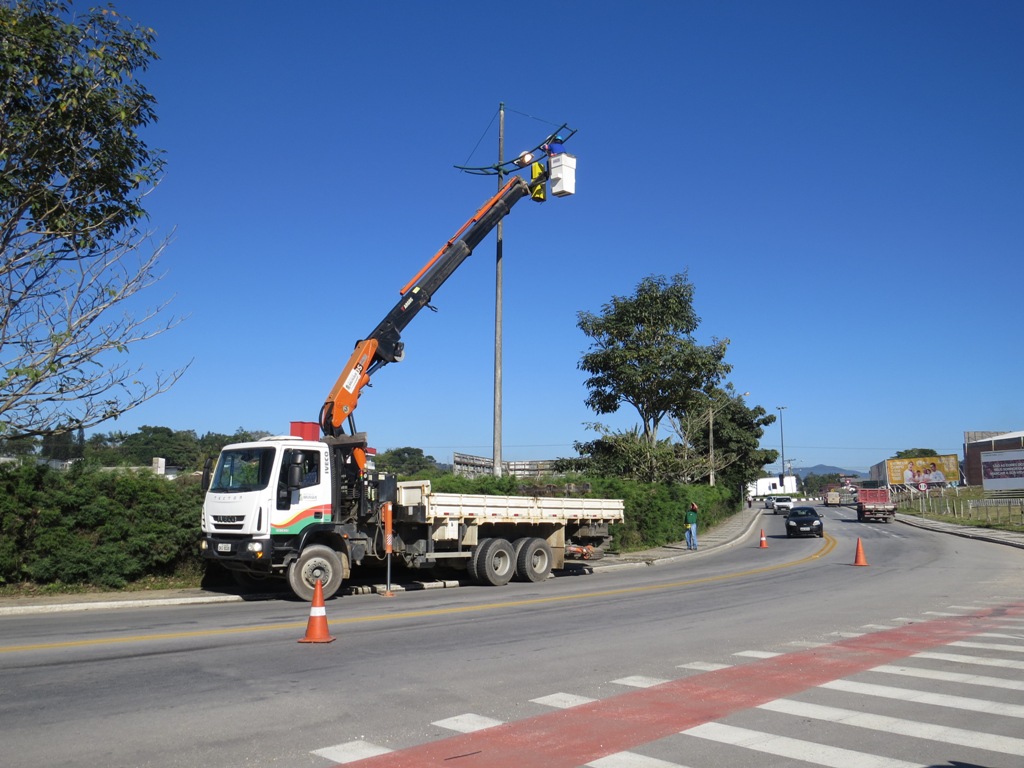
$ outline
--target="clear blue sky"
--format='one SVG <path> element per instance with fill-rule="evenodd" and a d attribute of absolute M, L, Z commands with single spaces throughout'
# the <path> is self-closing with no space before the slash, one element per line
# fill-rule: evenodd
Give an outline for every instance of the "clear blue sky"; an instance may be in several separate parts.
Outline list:
<path fill-rule="evenodd" d="M 572 442 L 594 438 L 584 423 L 600 420 L 618 430 L 638 423 L 632 410 L 601 418 L 588 410 L 578 360 L 589 342 L 576 326 L 578 311 L 598 312 L 613 295 L 631 295 L 642 277 L 687 272 L 696 289 L 700 342 L 727 337 L 735 389 L 769 410 L 785 405 L 785 455 L 799 467 L 821 463 L 859 470 L 912 446 L 959 454 L 964 430 L 1022 429 L 1024 186 L 1024 4 L 1017 2 L 403 2 L 119 1 L 115 7 L 157 31 L 159 60 L 145 77 L 161 118 L 146 139 L 166 151 L 167 178 L 148 200 L 152 226 L 175 237 L 162 263 L 167 277 L 146 295 L 150 304 L 168 295 L 186 323 L 131 353 L 151 371 L 195 362 L 174 390 L 99 430 L 132 430 L 143 424 L 229 433 L 240 427 L 285 433 L 289 420 L 313 420 L 351 349 L 393 305 L 403 284 L 495 189 L 496 180 L 460 174 L 453 165 L 489 165 L 497 159 L 497 109 L 506 103 L 506 155 L 534 145 L 563 121 L 579 130 L 567 148 L 578 157 L 577 196 L 537 205 L 524 200 L 506 220 L 504 260 L 504 459 L 539 459 L 573 455 Z M 407 360 L 380 370 L 360 403 L 356 421 L 380 450 L 412 445 L 445 462 L 454 451 L 491 455 L 494 248 L 492 235 L 434 298 L 440 313 L 423 312 L 406 331 Z M 762 439 L 764 447 L 779 448 L 778 423 Z"/>

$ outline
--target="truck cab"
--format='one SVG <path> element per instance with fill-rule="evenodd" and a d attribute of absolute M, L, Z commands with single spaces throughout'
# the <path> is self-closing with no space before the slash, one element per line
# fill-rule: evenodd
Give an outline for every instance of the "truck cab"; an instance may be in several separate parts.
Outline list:
<path fill-rule="evenodd" d="M 278 435 L 257 442 L 225 445 L 211 474 L 203 481 L 208 484 L 200 524 L 204 537 L 200 545 L 203 558 L 221 563 L 244 585 L 248 579 L 282 574 L 300 583 L 302 574 L 293 573 L 297 562 L 301 571 L 300 553 L 314 542 L 326 544 L 338 554 L 316 568 L 317 573 L 306 574 L 305 580 L 338 581 L 348 576 L 351 559 L 361 559 L 365 551 L 360 535 L 346 536 L 345 523 L 358 513 L 357 499 L 363 496 L 357 485 L 371 481 L 351 459 L 353 451 L 340 451 L 325 442 Z M 366 494 L 377 499 L 380 493 Z M 378 487 L 379 478 L 371 478 Z"/>

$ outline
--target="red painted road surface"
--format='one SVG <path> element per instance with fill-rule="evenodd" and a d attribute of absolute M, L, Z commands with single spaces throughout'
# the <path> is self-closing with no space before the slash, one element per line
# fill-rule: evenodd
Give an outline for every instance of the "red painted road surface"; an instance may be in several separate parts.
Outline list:
<path fill-rule="evenodd" d="M 519 768 L 542 765 L 546 768 L 574 768 L 604 756 L 627 750 L 758 705 L 993 629 L 995 618 L 1024 616 L 1024 604 L 1011 604 L 960 617 L 944 618 L 873 633 L 828 645 L 693 676 L 602 700 L 345 764 L 347 768 L 421 768 L 456 765 L 460 768 Z"/>

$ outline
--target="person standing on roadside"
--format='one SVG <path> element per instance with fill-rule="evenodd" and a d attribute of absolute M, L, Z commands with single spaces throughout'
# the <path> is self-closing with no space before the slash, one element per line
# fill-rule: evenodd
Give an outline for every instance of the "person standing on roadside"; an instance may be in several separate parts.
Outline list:
<path fill-rule="evenodd" d="M 688 550 L 698 550 L 697 528 L 698 514 L 698 507 L 695 502 L 691 502 L 689 509 L 685 516 L 685 538 Z"/>

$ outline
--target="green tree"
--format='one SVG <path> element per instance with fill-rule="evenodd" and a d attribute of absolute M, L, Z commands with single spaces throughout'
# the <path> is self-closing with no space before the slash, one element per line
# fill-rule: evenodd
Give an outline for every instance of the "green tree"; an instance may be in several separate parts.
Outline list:
<path fill-rule="evenodd" d="M 157 57 L 151 46 L 155 31 L 135 25 L 109 8 L 74 13 L 63 0 L 7 0 L 0 7 L 0 307 L 0 428 L 9 435 L 46 435 L 93 426 L 130 410 L 172 386 L 185 370 L 141 376 L 141 367 L 118 359 L 140 342 L 165 332 L 180 320 L 164 317 L 165 303 L 135 314 L 127 305 L 138 306 L 138 294 L 158 281 L 157 262 L 166 245 L 138 227 L 145 214 L 143 199 L 156 183 L 163 167 L 162 152 L 148 148 L 139 132 L 156 119 L 153 96 L 135 78 Z"/>
<path fill-rule="evenodd" d="M 41 455 L 45 458 L 63 461 L 82 458 L 84 454 L 84 447 L 85 441 L 83 433 L 80 429 L 76 435 L 69 432 L 62 432 L 43 435 L 41 442 Z"/>
<path fill-rule="evenodd" d="M 934 449 L 920 448 L 915 448 L 898 451 L 890 458 L 895 459 L 908 459 L 930 457 L 938 456 L 939 455 Z"/>
<path fill-rule="evenodd" d="M 154 458 L 165 458 L 168 465 L 192 469 L 197 468 L 200 462 L 199 442 L 195 432 L 191 430 L 176 431 L 167 427 L 142 425 L 136 433 L 126 436 L 121 445 L 122 454 L 129 464 L 137 466 L 149 466 Z"/>
<path fill-rule="evenodd" d="M 837 473 L 832 473 L 821 475 L 811 473 L 803 478 L 803 484 L 805 493 L 811 496 L 819 496 L 823 493 L 825 488 L 830 485 L 838 485 L 841 481 L 841 476 Z"/>
<path fill-rule="evenodd" d="M 31 437 L 21 438 L 7 439 L 0 437 L 0 456 L 12 458 L 30 456 L 36 453 L 40 446 L 40 439 Z"/>
<path fill-rule="evenodd" d="M 600 438 L 590 441 L 573 443 L 580 458 L 561 458 L 555 461 L 555 472 L 577 472 L 593 477 L 617 477 L 649 483 L 686 481 L 686 461 L 670 438 L 659 439 L 652 444 L 637 428 L 617 432 L 609 430 L 601 424 L 590 424 L 590 428 L 603 434 Z"/>
<path fill-rule="evenodd" d="M 660 276 L 649 276 L 640 282 L 633 297 L 614 296 L 603 308 L 599 316 L 586 311 L 578 313 L 578 326 L 591 341 L 590 350 L 583 355 L 578 367 L 590 375 L 585 384 L 589 391 L 585 403 L 599 415 L 614 413 L 625 403 L 635 408 L 640 417 L 641 434 L 652 446 L 657 443 L 660 423 L 669 413 L 688 411 L 691 401 L 709 392 L 732 368 L 723 361 L 729 341 L 713 339 L 711 345 L 699 345 L 693 336 L 700 322 L 692 306 L 694 288 L 685 274 L 677 274 L 670 279 Z"/>
<path fill-rule="evenodd" d="M 378 469 L 401 475 L 408 476 L 427 471 L 435 471 L 439 468 L 433 456 L 425 455 L 422 449 L 410 447 L 403 447 L 388 450 L 377 454 L 375 463 Z"/>
<path fill-rule="evenodd" d="M 699 345 L 693 335 L 701 321 L 693 309 L 694 287 L 683 273 L 672 277 L 650 276 L 640 282 L 633 297 L 614 296 L 599 315 L 580 311 L 577 325 L 592 341 L 577 367 L 588 373 L 586 405 L 600 415 L 616 412 L 624 403 L 633 407 L 641 418 L 636 434 L 621 434 L 613 442 L 607 432 L 598 442 L 576 446 L 604 462 L 612 451 L 619 450 L 619 459 L 638 460 L 647 464 L 634 465 L 628 475 L 649 481 L 668 476 L 687 477 L 686 456 L 658 437 L 662 421 L 671 414 L 685 414 L 704 403 L 732 367 L 723 360 L 729 340 L 713 339 L 711 345 Z M 634 443 L 637 438 L 646 444 L 646 452 Z"/>
<path fill-rule="evenodd" d="M 696 397 L 691 400 L 688 410 L 671 414 L 671 425 L 678 439 L 678 451 L 682 456 L 690 482 L 710 482 L 713 475 L 716 483 L 745 494 L 745 486 L 760 477 L 764 466 L 777 460 L 779 452 L 769 449 L 760 449 L 759 442 L 764 433 L 764 427 L 774 423 L 777 417 L 760 406 L 748 407 L 743 395 L 737 394 L 732 383 L 723 387 L 716 387 L 704 398 Z"/>

